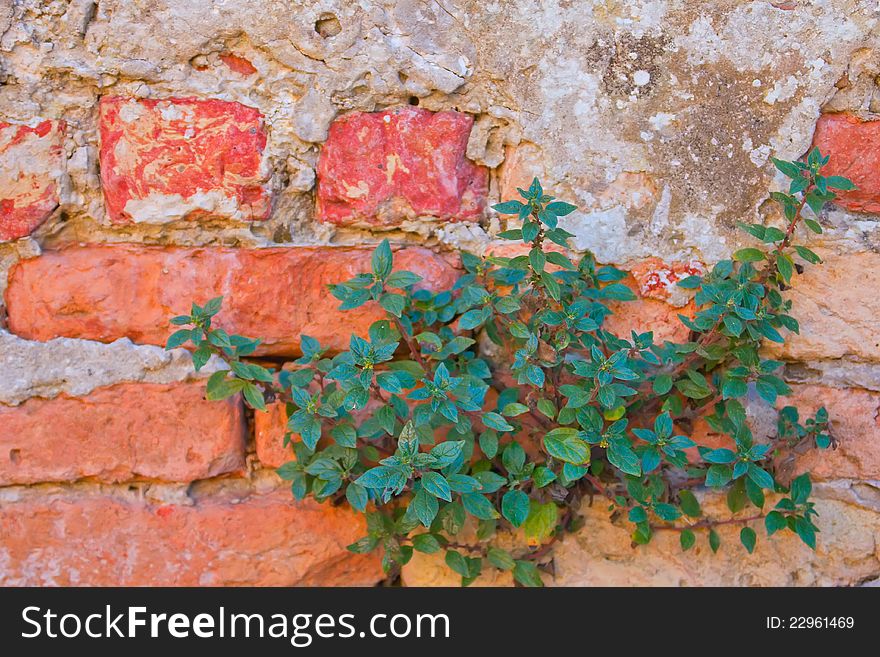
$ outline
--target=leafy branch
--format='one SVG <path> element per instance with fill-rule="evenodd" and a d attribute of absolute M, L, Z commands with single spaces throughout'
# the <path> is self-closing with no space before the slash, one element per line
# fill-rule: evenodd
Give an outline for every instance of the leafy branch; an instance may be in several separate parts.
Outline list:
<path fill-rule="evenodd" d="M 167 349 L 191 344 L 197 371 L 213 356 L 226 365 L 208 378 L 207 395 L 212 400 L 239 394 L 257 412 L 274 403 L 284 404 L 288 419 L 284 438 L 295 458 L 277 469 L 296 497 L 346 503 L 366 515 L 367 535 L 349 547 L 353 552 L 381 551 L 387 572 L 407 564 L 414 551 L 445 554 L 445 563 L 469 585 L 487 567 L 509 571 L 522 586 L 541 586 L 540 570 L 556 542 L 583 524 L 578 512 L 584 498 L 604 497 L 612 516 L 630 521 L 634 543 L 648 543 L 657 531 L 677 531 L 685 551 L 705 532 L 711 549 L 719 549 L 719 525 L 741 525 L 740 542 L 751 553 L 758 539 L 750 524 L 763 518 L 767 535 L 790 530 L 814 548 L 816 530 L 809 474 L 789 478 L 794 459 L 808 449 L 835 447 L 824 408 L 802 425 L 794 407 L 781 409 L 778 436 L 766 443 L 754 440 L 742 400 L 752 388 L 770 405 L 791 391 L 777 372 L 784 364 L 761 356 L 764 341 L 783 343 L 783 331 L 799 331 L 783 293 L 806 264 L 819 264 L 820 256 L 794 241 L 802 225 L 819 234 L 818 213 L 837 191 L 854 189 L 848 179 L 820 174 L 828 159 L 814 149 L 803 162 L 773 161 L 790 180 L 788 191 L 770 194 L 781 205 L 785 225 L 741 224 L 762 246 L 742 248 L 704 274 L 679 281 L 679 287 L 693 291 L 697 312 L 679 318 L 691 331 L 685 343 L 656 343 L 651 332 L 617 336 L 603 327 L 613 304 L 635 299 L 620 269 L 600 265 L 589 251 L 574 259 L 560 220 L 577 209 L 546 194 L 537 179 L 515 199 L 493 207 L 512 224 L 499 237 L 521 244 L 522 255 L 480 257 L 462 252 L 463 274 L 450 289 L 432 293 L 413 272 L 395 270 L 393 252 L 386 239 L 373 251 L 370 271 L 328 287 L 343 311 L 374 303 L 386 311 L 386 318 L 371 325 L 367 336 L 351 336 L 348 349 L 332 355 L 312 337 L 301 335 L 301 357 L 279 370 L 252 361 L 260 340 L 229 334 L 214 324 L 221 307 L 220 297 L 170 320 L 181 328 L 169 338 Z M 694 489 L 726 489 L 731 518 L 706 517 Z M 695 444 L 688 428 L 699 418 L 729 440 L 729 446 L 713 449 Z M 503 549 L 495 539 L 500 531 L 521 537 L 519 548 Z M 481 334 L 498 346 L 492 359 L 479 348 Z M 466 527 L 475 532 L 475 541 L 460 539 Z"/>

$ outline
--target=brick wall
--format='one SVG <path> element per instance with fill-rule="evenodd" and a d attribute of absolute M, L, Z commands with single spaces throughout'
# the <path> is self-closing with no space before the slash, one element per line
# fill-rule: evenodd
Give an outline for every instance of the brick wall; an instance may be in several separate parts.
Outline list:
<path fill-rule="evenodd" d="M 753 555 L 723 553 L 714 560 L 663 541 L 633 553 L 627 534 L 587 508 L 588 526 L 563 544 L 556 557 L 556 584 L 854 584 L 880 578 L 880 254 L 880 89 L 869 2 L 832 1 L 820 7 L 769 3 L 634 2 L 599 10 L 578 2 L 528 9 L 525 3 L 410 3 L 296 2 L 165 0 L 154 15 L 124 1 L 0 2 L 0 584 L 372 585 L 383 579 L 376 559 L 344 550 L 364 530 L 358 517 L 340 508 L 295 502 L 272 470 L 286 459 L 280 408 L 254 417 L 238 397 L 222 403 L 204 401 L 204 377 L 192 373 L 187 351 L 163 352 L 170 317 L 220 293 L 227 299 L 218 322 L 229 330 L 265 338 L 257 356 L 280 364 L 295 357 L 301 332 L 338 350 L 379 315 L 374 306 L 340 314 L 325 287 L 368 267 L 371 246 L 388 236 L 400 265 L 417 272 L 437 289 L 451 285 L 458 269 L 457 249 L 500 252 L 500 219 L 488 207 L 540 176 L 549 190 L 581 207 L 565 221 L 576 248 L 626 269 L 640 300 L 620 307 L 609 323 L 614 331 L 653 330 L 660 340 L 687 337 L 677 315 L 694 310 L 674 281 L 705 268 L 745 243 L 734 222 L 773 220 L 764 196 L 779 183 L 767 156 L 799 157 L 814 143 L 832 154 L 831 167 L 859 185 L 819 218 L 826 230 L 809 243 L 827 262 L 797 278 L 790 293 L 803 331 L 778 350 L 802 410 L 828 406 L 840 449 L 795 464 L 816 474 L 822 533 L 815 555 L 788 541 L 761 543 Z M 432 559 L 419 555 L 403 573 L 407 584 L 448 583 Z M 760 430 L 772 431 L 775 410 L 753 400 L 749 410 Z"/>

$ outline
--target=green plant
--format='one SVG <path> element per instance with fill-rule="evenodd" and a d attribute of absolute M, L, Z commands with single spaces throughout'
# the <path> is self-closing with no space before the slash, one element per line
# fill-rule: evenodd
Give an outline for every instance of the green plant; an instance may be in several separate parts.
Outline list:
<path fill-rule="evenodd" d="M 748 524 L 763 516 L 768 534 L 788 529 L 815 548 L 810 476 L 804 474 L 785 484 L 774 478 L 774 465 L 785 452 L 832 445 L 824 408 L 803 427 L 793 407 L 781 410 L 779 438 L 761 444 L 753 439 L 742 401 L 751 388 L 770 405 L 791 390 L 776 373 L 783 364 L 760 355 L 763 341 L 783 342 L 782 330 L 799 331 L 783 293 L 802 262 L 820 263 L 818 255 L 792 241 L 801 222 L 819 234 L 820 224 L 803 213 L 806 206 L 816 215 L 837 190 L 853 189 L 848 180 L 819 173 L 828 159 L 814 149 L 804 162 L 773 161 L 790 180 L 789 192 L 771 194 L 783 207 L 785 226 L 741 225 L 766 248 L 744 247 L 703 275 L 686 277 L 678 285 L 695 291 L 696 315 L 680 318 L 690 330 L 690 339 L 682 344 L 656 344 L 650 331 L 623 338 L 602 329 L 610 304 L 634 299 L 621 270 L 598 264 L 589 252 L 577 262 L 546 244 L 565 246 L 570 235 L 557 222 L 576 208 L 545 194 L 537 180 L 515 200 L 494 206 L 500 214 L 516 216 L 520 224 L 499 237 L 527 245 L 522 256 L 481 258 L 462 252 L 464 272 L 452 289 L 435 293 L 418 287 L 418 275 L 393 269 L 393 254 L 386 239 L 372 254 L 372 270 L 329 288 L 345 310 L 376 301 L 388 316 L 372 325 L 366 338 L 351 335 L 349 350 L 330 355 L 313 337 L 301 336 L 302 355 L 290 370 L 277 371 L 246 360 L 260 343 L 211 326 L 222 300 L 214 299 L 171 322 L 187 326 L 170 336 L 168 349 L 192 342 L 196 370 L 217 354 L 228 366 L 208 379 L 207 396 L 217 400 L 238 393 L 258 412 L 275 400 L 285 403 L 289 418 L 285 438 L 297 458 L 277 469 L 297 497 L 347 503 L 366 515 L 368 534 L 349 548 L 358 553 L 381 548 L 386 571 L 407 563 L 414 551 L 445 552 L 445 561 L 468 585 L 487 566 L 510 571 L 521 585 L 541 585 L 538 566 L 555 540 L 579 526 L 578 509 L 584 496 L 604 496 L 611 514 L 632 522 L 634 543 L 646 544 L 658 530 L 678 531 L 685 551 L 705 532 L 712 550 L 718 550 L 717 524 L 742 524 L 741 543 L 751 553 L 757 537 Z M 750 504 L 758 509 L 754 515 L 706 518 L 692 489 L 729 487 L 728 505 L 734 514 Z M 731 448 L 698 448 L 682 429 L 699 417 L 731 439 Z M 521 547 L 507 551 L 491 543 L 498 530 L 522 532 Z M 494 363 L 480 350 L 476 336 L 481 331 L 496 345 Z M 476 538 L 465 542 L 458 538 L 470 515 L 475 520 Z"/>

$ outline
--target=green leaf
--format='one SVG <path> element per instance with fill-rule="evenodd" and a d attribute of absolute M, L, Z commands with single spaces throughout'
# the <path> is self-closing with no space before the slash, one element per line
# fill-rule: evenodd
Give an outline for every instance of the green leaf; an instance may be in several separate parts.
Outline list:
<path fill-rule="evenodd" d="M 756 540 L 756 533 L 751 527 L 743 527 L 740 533 L 740 538 L 741 542 L 748 552 L 752 554 L 755 548 Z"/>
<path fill-rule="evenodd" d="M 557 523 L 558 509 L 553 502 L 548 502 L 543 504 L 531 499 L 529 515 L 522 527 L 526 536 L 539 542 L 550 536 L 554 532 Z"/>
<path fill-rule="evenodd" d="M 546 271 L 541 274 L 541 280 L 548 293 L 554 300 L 559 301 L 561 294 L 561 289 L 559 284 L 553 276 L 553 275 Z"/>
<path fill-rule="evenodd" d="M 542 587 L 543 583 L 538 570 L 534 564 L 528 561 L 517 560 L 513 571 L 514 579 L 519 583 L 527 587 Z"/>
<path fill-rule="evenodd" d="M 437 467 L 444 467 L 452 463 L 458 458 L 462 451 L 464 445 L 464 441 L 450 441 L 448 440 L 437 445 L 431 449 L 430 453 L 437 461 Z"/>
<path fill-rule="evenodd" d="M 703 459 L 709 463 L 722 464 L 729 464 L 736 460 L 736 453 L 729 449 L 723 448 L 722 448 L 709 451 L 703 455 Z"/>
<path fill-rule="evenodd" d="M 683 551 L 687 551 L 695 544 L 696 540 L 695 534 L 691 529 L 686 529 L 680 532 L 680 544 Z"/>
<path fill-rule="evenodd" d="M 556 480 L 557 478 L 556 474 L 551 470 L 544 466 L 539 466 L 534 472 L 532 477 L 535 484 L 538 488 L 541 488 Z"/>
<path fill-rule="evenodd" d="M 405 474 L 401 469 L 389 466 L 382 465 L 371 469 L 366 472 L 355 481 L 366 488 L 383 490 L 386 489 L 400 489 L 405 485 L 407 480 Z"/>
<path fill-rule="evenodd" d="M 709 534 L 709 544 L 711 549 L 713 553 L 717 553 L 720 546 L 720 537 L 715 529 L 710 529 Z"/>
<path fill-rule="evenodd" d="M 775 486 L 773 477 L 765 470 L 751 462 L 748 467 L 748 477 L 757 485 L 764 489 L 774 490 Z"/>
<path fill-rule="evenodd" d="M 848 178 L 841 176 L 828 176 L 826 179 L 826 184 L 828 188 L 830 188 L 842 191 L 849 191 L 857 189 L 856 185 Z"/>
<path fill-rule="evenodd" d="M 492 459 L 498 454 L 498 434 L 494 431 L 490 430 L 480 434 L 479 441 L 480 449 L 487 458 Z"/>
<path fill-rule="evenodd" d="M 774 510 L 767 514 L 765 521 L 765 526 L 768 536 L 772 535 L 778 531 L 787 528 L 787 521 L 784 515 L 779 512 Z"/>
<path fill-rule="evenodd" d="M 404 311 L 406 302 L 406 297 L 400 294 L 392 293 L 386 293 L 380 297 L 379 302 L 381 307 L 396 317 L 401 317 Z"/>
<path fill-rule="evenodd" d="M 388 277 L 392 270 L 393 262 L 393 258 L 389 242 L 386 238 L 380 244 L 373 252 L 371 261 L 373 274 L 378 280 L 384 280 Z"/>
<path fill-rule="evenodd" d="M 671 376 L 667 374 L 657 375 L 654 381 L 653 386 L 654 393 L 658 395 L 663 395 L 669 392 L 672 388 L 673 384 L 673 380 Z"/>
<path fill-rule="evenodd" d="M 502 415 L 510 417 L 514 417 L 525 413 L 529 411 L 529 407 L 523 404 L 519 403 L 508 403 L 502 410 Z"/>
<path fill-rule="evenodd" d="M 266 410 L 266 405 L 262 390 L 255 384 L 251 383 L 246 383 L 242 389 L 243 396 L 252 407 L 257 410 Z"/>
<path fill-rule="evenodd" d="M 178 347 L 188 342 L 193 334 L 193 329 L 182 329 L 173 333 L 168 339 L 164 349 L 169 350 Z"/>
<path fill-rule="evenodd" d="M 726 465 L 713 465 L 707 470 L 706 485 L 710 487 L 721 487 L 726 485 L 732 478 L 731 468 Z"/>
<path fill-rule="evenodd" d="M 366 536 L 347 546 L 347 550 L 348 550 L 354 553 L 362 554 L 370 552 L 378 545 L 379 541 L 378 537 Z"/>
<path fill-rule="evenodd" d="M 206 398 L 212 401 L 224 399 L 240 391 L 245 384 L 239 379 L 227 379 L 226 376 L 229 372 L 228 370 L 221 370 L 211 375 L 208 380 L 206 387 Z"/>
<path fill-rule="evenodd" d="M 745 248 L 737 251 L 733 254 L 733 259 L 742 263 L 755 262 L 764 260 L 766 256 L 764 252 L 755 248 Z"/>
<path fill-rule="evenodd" d="M 771 157 L 771 160 L 777 169 L 789 178 L 796 178 L 801 177 L 802 174 L 800 169 L 794 163 Z"/>
<path fill-rule="evenodd" d="M 362 512 L 364 511 L 369 500 L 369 497 L 366 489 L 362 486 L 353 482 L 348 485 L 346 492 L 346 498 L 352 507 L 356 510 Z"/>
<path fill-rule="evenodd" d="M 423 473 L 421 478 L 421 482 L 425 490 L 436 497 L 450 502 L 452 501 L 450 485 L 448 481 L 440 473 L 430 471 Z"/>
<path fill-rule="evenodd" d="M 474 309 L 469 311 L 468 311 L 461 316 L 459 320 L 459 327 L 463 330 L 471 330 L 476 328 L 485 322 L 487 318 L 482 309 Z"/>
<path fill-rule="evenodd" d="M 487 520 L 500 517 L 500 515 L 495 509 L 491 502 L 484 495 L 477 493 L 470 493 L 461 496 L 462 504 L 467 512 L 479 519 Z"/>
<path fill-rule="evenodd" d="M 507 551 L 496 547 L 490 547 L 487 552 L 487 558 L 492 565 L 501 570 L 508 571 L 514 569 L 515 565 L 514 560 Z"/>
<path fill-rule="evenodd" d="M 804 473 L 792 481 L 791 486 L 791 495 L 792 501 L 797 505 L 805 504 L 809 498 L 812 491 L 812 484 L 808 473 Z"/>
<path fill-rule="evenodd" d="M 502 511 L 502 515 L 515 527 L 520 527 L 526 520 L 530 511 L 530 501 L 527 494 L 518 490 L 510 490 L 503 496 L 501 505 Z"/>
<path fill-rule="evenodd" d="M 518 201 L 509 201 L 493 205 L 492 209 L 501 214 L 517 214 L 524 208 L 524 204 Z"/>
<path fill-rule="evenodd" d="M 799 256 L 806 261 L 812 264 L 819 264 L 823 261 L 816 253 L 804 246 L 798 246 L 794 246 L 794 247 Z"/>
<path fill-rule="evenodd" d="M 546 206 L 546 210 L 557 217 L 565 216 L 575 211 L 577 207 L 568 203 L 559 201 L 555 201 L 550 203 Z"/>
<path fill-rule="evenodd" d="M 331 435 L 336 443 L 342 447 L 353 448 L 357 447 L 357 433 L 355 429 L 351 424 L 344 423 L 334 427 L 331 431 Z"/>
<path fill-rule="evenodd" d="M 580 465 L 588 462 L 590 458 L 590 449 L 588 443 L 579 437 L 579 431 L 573 428 L 561 427 L 552 430 L 545 435 L 543 443 L 548 454 L 565 462 Z"/>
<path fill-rule="evenodd" d="M 417 283 L 423 280 L 421 276 L 409 271 L 398 271 L 393 273 L 386 279 L 386 285 L 390 287 L 401 289 Z"/>
<path fill-rule="evenodd" d="M 699 518 L 702 514 L 700 504 L 692 492 L 685 489 L 679 492 L 679 504 L 683 513 L 692 518 Z"/>
<path fill-rule="evenodd" d="M 615 440 L 610 443 L 606 454 L 610 463 L 623 472 L 635 476 L 641 476 L 641 462 L 639 458 L 629 446 L 626 440 Z"/>
<path fill-rule="evenodd" d="M 488 412 L 482 414 L 481 418 L 484 425 L 490 428 L 500 431 L 511 431 L 515 428 L 507 422 L 500 414 L 493 412 Z"/>
<path fill-rule="evenodd" d="M 422 534 L 418 534 L 412 537 L 412 545 L 415 550 L 427 554 L 432 554 L 437 552 L 442 548 L 437 538 L 433 535 L 429 533 L 424 533 Z"/>
<path fill-rule="evenodd" d="M 804 543 L 814 550 L 816 549 L 816 541 L 815 530 L 809 521 L 804 518 L 800 517 L 795 520 L 795 531 Z"/>
<path fill-rule="evenodd" d="M 629 510 L 628 518 L 631 522 L 636 523 L 640 523 L 648 521 L 648 515 L 644 507 L 636 506 Z"/>
<path fill-rule="evenodd" d="M 532 269 L 539 273 L 543 273 L 546 263 L 546 256 L 540 248 L 537 247 L 530 249 L 529 258 Z"/>
<path fill-rule="evenodd" d="M 465 557 L 457 551 L 453 550 L 447 550 L 445 557 L 445 562 L 449 568 L 464 578 L 470 577 L 470 571 L 468 563 Z"/>
<path fill-rule="evenodd" d="M 417 492 L 413 497 L 409 505 L 412 510 L 420 522 L 426 527 L 430 527 L 439 510 L 439 504 L 436 498 L 423 489 Z"/>

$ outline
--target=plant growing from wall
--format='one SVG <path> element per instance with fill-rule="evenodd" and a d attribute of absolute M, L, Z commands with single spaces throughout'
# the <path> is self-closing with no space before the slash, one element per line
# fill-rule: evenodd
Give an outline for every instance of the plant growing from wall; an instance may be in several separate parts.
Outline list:
<path fill-rule="evenodd" d="M 820 174 L 828 159 L 814 149 L 803 162 L 773 161 L 790 180 L 789 191 L 770 194 L 783 207 L 783 226 L 742 225 L 758 245 L 741 249 L 702 276 L 690 276 L 677 284 L 695 292 L 696 315 L 680 319 L 691 330 L 687 342 L 656 344 L 651 331 L 620 338 L 604 329 L 610 303 L 635 299 L 617 268 L 599 265 L 590 252 L 575 261 L 547 243 L 565 247 L 571 236 L 557 222 L 576 208 L 546 194 L 537 180 L 516 199 L 493 207 L 517 225 L 499 237 L 525 245 L 522 256 L 481 258 L 462 252 L 464 273 L 451 289 L 436 293 L 420 288 L 417 274 L 393 270 L 393 254 L 386 239 L 372 253 L 372 270 L 329 288 L 343 310 L 377 302 L 388 316 L 370 326 L 368 337 L 351 336 L 349 350 L 332 355 L 313 338 L 301 335 L 301 356 L 290 369 L 274 370 L 248 360 L 260 341 L 228 333 L 211 325 L 222 299 L 213 299 L 171 322 L 182 327 L 169 338 L 167 349 L 191 343 L 197 371 L 215 354 L 228 365 L 207 380 L 207 397 L 219 400 L 239 393 L 258 412 L 274 401 L 285 403 L 288 419 L 284 442 L 291 445 L 296 458 L 277 469 L 297 497 L 347 504 L 366 515 L 367 534 L 349 548 L 356 553 L 380 549 L 386 572 L 407 563 L 414 552 L 445 552 L 445 561 L 468 585 L 487 567 L 510 571 L 520 585 L 540 586 L 539 566 L 554 542 L 580 526 L 578 511 L 584 498 L 602 497 L 611 515 L 631 523 L 634 543 L 647 544 L 658 531 L 678 531 L 683 551 L 702 539 L 719 549 L 718 524 L 739 524 L 741 543 L 751 553 L 758 539 L 750 524 L 763 517 L 767 535 L 791 530 L 813 549 L 817 531 L 808 473 L 786 482 L 773 475 L 786 454 L 833 446 L 824 409 L 803 424 L 792 406 L 781 410 L 778 438 L 757 442 L 751 431 L 743 402 L 752 390 L 770 405 L 791 391 L 778 373 L 783 363 L 762 356 L 763 342 L 783 343 L 782 330 L 799 331 L 783 293 L 802 264 L 819 264 L 818 255 L 795 241 L 800 226 L 820 234 L 816 216 L 837 190 L 854 189 L 849 179 Z M 729 517 L 706 517 L 693 488 L 728 489 Z M 730 448 L 697 447 L 686 431 L 699 417 L 730 440 Z M 504 549 L 491 539 L 499 532 L 513 533 L 519 547 Z M 480 334 L 495 346 L 481 350 Z M 748 505 L 756 512 L 739 514 Z"/>

